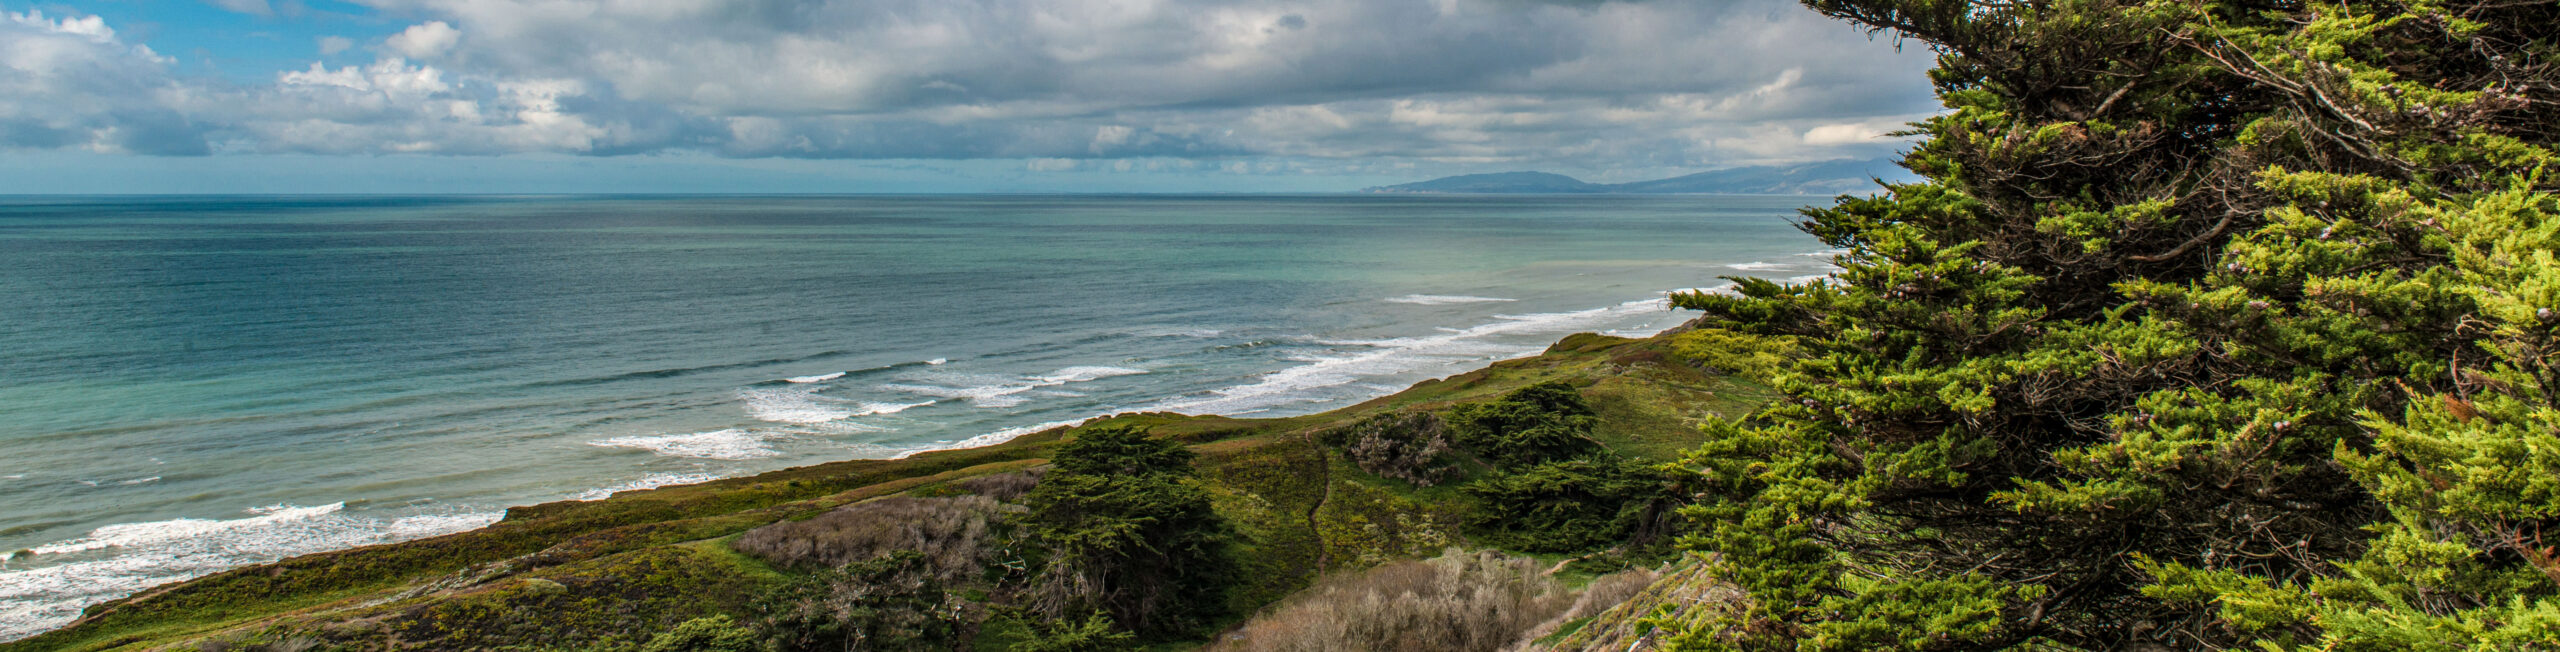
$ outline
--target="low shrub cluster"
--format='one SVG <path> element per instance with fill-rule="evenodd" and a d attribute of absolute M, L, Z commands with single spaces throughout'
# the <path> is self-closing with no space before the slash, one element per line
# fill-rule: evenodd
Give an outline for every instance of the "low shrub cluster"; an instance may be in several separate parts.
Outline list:
<path fill-rule="evenodd" d="M 1456 471 L 1451 454 L 1452 448 L 1442 420 L 1431 412 L 1400 412 L 1372 416 L 1325 432 L 1320 437 L 1327 445 L 1343 450 L 1348 460 L 1364 471 L 1383 477 L 1403 480 L 1420 487 L 1434 486 Z"/>
<path fill-rule="evenodd" d="M 1035 470 L 992 474 L 967 478 L 956 483 L 960 489 L 996 500 L 1007 502 L 1018 502 L 1038 484 L 1043 471 Z"/>
<path fill-rule="evenodd" d="M 1481 503 L 1473 522 L 1489 541 L 1507 548 L 1535 552 L 1561 552 L 1583 550 L 1628 539 L 1667 519 L 1668 484 L 1662 474 L 1641 463 L 1612 454 L 1589 435 L 1597 417 L 1572 385 L 1551 381 L 1519 389 L 1498 400 L 1459 406 L 1449 411 L 1450 428 L 1473 454 L 1497 462 L 1497 470 L 1463 488 Z"/>
<path fill-rule="evenodd" d="M 1570 384 L 1552 381 L 1521 388 L 1498 400 L 1462 405 L 1449 410 L 1445 419 L 1456 440 L 1477 455 L 1502 466 L 1525 466 L 1551 460 L 1579 457 L 1601 449 L 1600 444 L 1588 436 L 1597 420 L 1593 412 Z"/>
<path fill-rule="evenodd" d="M 784 650 L 901 650 L 947 648 L 955 641 L 968 609 L 963 600 L 947 591 L 932 560 L 917 551 L 905 550 L 839 568 L 804 579 L 764 609 L 763 629 L 774 647 Z"/>
<path fill-rule="evenodd" d="M 998 531 L 1023 509 L 982 495 L 930 498 L 889 497 L 848 505 L 807 520 L 778 522 L 748 531 L 733 547 L 779 565 L 832 568 L 868 561 L 904 550 L 922 553 L 938 580 L 952 582 L 980 575 L 998 551 Z"/>
<path fill-rule="evenodd" d="M 1599 457 L 1553 461 L 1494 474 L 1464 487 L 1465 492 L 1483 502 L 1473 524 L 1486 531 L 1485 540 L 1507 548 L 1531 552 L 1564 552 L 1584 550 L 1631 538 L 1667 514 L 1663 477 L 1642 463 L 1624 459 Z"/>
<path fill-rule="evenodd" d="M 761 652 L 765 649 L 764 640 L 757 632 L 727 615 L 719 615 L 690 620 L 654 637 L 642 647 L 641 652 Z"/>
<path fill-rule="evenodd" d="M 1026 624 L 1031 636 L 1009 648 L 1009 652 L 1117 652 L 1134 647 L 1135 636 L 1118 628 L 1109 617 L 1099 612 L 1093 612 L 1080 619 L 1058 620 L 1034 620 Z"/>
<path fill-rule="evenodd" d="M 1577 603 L 1577 596 L 1561 583 L 1543 574 L 1539 561 L 1489 551 L 1466 552 L 1453 549 L 1434 559 L 1391 563 L 1361 572 L 1329 576 L 1290 602 L 1246 623 L 1238 632 L 1210 648 L 1219 652 L 1324 652 L 1344 650 L 1372 650 L 1380 652 L 1467 652 L 1501 650 L 1517 642 L 1523 634 L 1564 614 Z"/>

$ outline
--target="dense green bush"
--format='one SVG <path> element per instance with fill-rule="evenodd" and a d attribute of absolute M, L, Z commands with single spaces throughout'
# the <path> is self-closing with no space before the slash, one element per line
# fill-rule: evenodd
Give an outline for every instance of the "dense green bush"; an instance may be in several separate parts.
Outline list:
<path fill-rule="evenodd" d="M 762 652 L 765 648 L 762 638 L 754 631 L 726 615 L 721 615 L 690 620 L 679 624 L 671 630 L 658 634 L 642 647 L 641 652 Z"/>
<path fill-rule="evenodd" d="M 1491 475 L 1466 486 L 1463 491 L 1482 502 L 1472 524 L 1484 531 L 1486 540 L 1510 549 L 1532 552 L 1560 552 L 1579 551 L 1625 540 L 1665 512 L 1668 497 L 1665 483 L 1648 465 L 1630 460 L 1600 458 L 1555 461 Z"/>
<path fill-rule="evenodd" d="M 2542 533 L 2560 518 L 2560 369 L 2560 298 L 2553 142 L 2560 132 L 2560 3 L 2154 1 L 1806 0 L 1815 10 L 1930 45 L 1939 55 L 1932 77 L 1949 112 L 1923 122 L 1904 165 L 1929 179 L 1809 212 L 1805 230 L 1844 250 L 1836 280 L 1795 287 L 1743 280 L 1736 296 L 1680 296 L 1730 332 L 1793 338 L 1806 357 L 1773 375 L 1785 398 L 1742 423 L 1717 423 L 1685 464 L 1711 497 L 1691 511 L 1702 528 L 1691 544 L 1719 553 L 1721 574 L 1751 591 L 1748 621 L 1693 629 L 1678 640 L 1689 649 L 1972 649 L 2047 644 L 2089 648 L 2460 649 L 2560 647 L 2560 567 Z"/>
<path fill-rule="evenodd" d="M 1664 514 L 1668 483 L 1646 465 L 1611 454 L 1589 435 L 1597 418 L 1573 386 L 1552 380 L 1516 390 L 1496 400 L 1457 406 L 1449 411 L 1449 427 L 1473 454 L 1498 462 L 1496 469 L 1462 488 L 1477 501 L 1471 523 L 1488 542 L 1511 549 L 1535 552 L 1580 551 L 1624 540 Z"/>
<path fill-rule="evenodd" d="M 1025 498 L 1024 542 L 1042 555 L 1041 567 L 1030 581 L 1027 606 L 1052 621 L 1098 610 L 1143 638 L 1188 636 L 1223 612 L 1225 591 L 1235 582 L 1234 562 L 1227 555 L 1234 530 L 1213 510 L 1210 495 L 1191 481 L 1193 453 L 1176 443 L 1147 437 L 1143 431 L 1124 427 L 1102 427 L 1081 431 L 1052 458 L 1053 468 Z"/>
<path fill-rule="evenodd" d="M 1010 647 L 1011 652 L 1117 652 L 1135 647 L 1135 637 L 1117 628 L 1109 617 L 1099 612 L 1092 612 L 1082 618 L 1052 619 L 1041 618 L 1027 622 L 1031 637 Z"/>
<path fill-rule="evenodd" d="M 1597 419 L 1575 389 L 1566 383 L 1551 381 L 1519 389 L 1498 400 L 1466 404 L 1450 409 L 1444 419 L 1455 440 L 1477 455 L 1505 467 L 1523 466 L 1583 456 L 1601 448 L 1589 435 Z"/>

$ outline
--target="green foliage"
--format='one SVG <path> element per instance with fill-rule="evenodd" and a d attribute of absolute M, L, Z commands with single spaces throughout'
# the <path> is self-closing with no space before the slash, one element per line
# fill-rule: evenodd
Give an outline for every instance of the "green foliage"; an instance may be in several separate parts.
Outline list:
<path fill-rule="evenodd" d="M 1094 612 L 1081 619 L 1031 619 L 1032 637 L 1011 647 L 1012 652 L 1116 652 L 1134 647 L 1135 637 L 1118 629 L 1106 614 Z"/>
<path fill-rule="evenodd" d="M 1949 112 L 1922 122 L 1904 165 L 1930 179 L 1807 211 L 1806 231 L 1846 250 L 1836 279 L 1797 286 L 1741 280 L 1734 296 L 1681 295 L 1732 337 L 1788 338 L 1802 355 L 1770 374 L 1785 398 L 1742 421 L 1713 423 L 1682 465 L 1708 498 L 1688 511 L 1701 528 L 1687 543 L 1719 554 L 1717 572 L 1749 591 L 1751 607 L 1731 622 L 1695 624 L 1678 642 L 1695 649 L 1955 649 L 2050 644 L 2092 648 L 2509 649 L 2560 646 L 2560 562 L 2542 532 L 2560 520 L 2560 377 L 2545 356 L 2560 349 L 2560 266 L 2555 266 L 2554 143 L 2560 124 L 2560 5 L 2360 2 L 1805 0 L 1813 10 L 1930 44 L 1940 55 L 1932 77 Z"/>
<path fill-rule="evenodd" d="M 1169 475 L 1189 475 L 1196 453 L 1173 442 L 1149 438 L 1141 428 L 1107 426 L 1083 430 L 1060 448 L 1052 459 L 1053 473 L 1075 475 L 1119 476 Z"/>
<path fill-rule="evenodd" d="M 1576 459 L 1543 463 L 1533 467 L 1492 475 L 1465 487 L 1466 493 L 1482 502 L 1472 525 L 1487 531 L 1487 540 L 1507 548 L 1531 552 L 1557 552 L 1580 551 L 1624 540 L 1663 513 L 1667 491 L 1659 475 L 1640 462 L 1608 459 Z"/>
<path fill-rule="evenodd" d="M 1792 361 L 1803 354 L 1794 337 L 1759 335 L 1716 328 L 1698 328 L 1673 335 L 1673 354 L 1683 360 L 1724 373 L 1768 383 Z"/>
<path fill-rule="evenodd" d="M 944 590 L 933 561 L 917 551 L 900 551 L 810 576 L 766 607 L 764 627 L 777 647 L 783 650 L 906 649 L 945 646 L 956 637 L 958 619 L 957 599 Z"/>
<path fill-rule="evenodd" d="M 1597 418 L 1571 385 L 1550 380 L 1517 390 L 1498 400 L 1465 404 L 1449 410 L 1445 419 L 1454 438 L 1474 453 L 1508 468 L 1582 456 L 1600 448 L 1589 436 Z"/>
<path fill-rule="evenodd" d="M 760 637 L 751 629 L 740 624 L 730 616 L 720 615 L 685 621 L 671 630 L 655 636 L 642 647 L 642 652 L 761 652 L 764 648 Z"/>
<path fill-rule="evenodd" d="M 1044 556 L 1030 587 L 1032 608 L 1053 619 L 1097 609 L 1141 636 L 1157 637 L 1187 635 L 1223 612 L 1225 591 L 1235 582 L 1234 563 L 1227 554 L 1233 530 L 1213 509 L 1210 494 L 1190 482 L 1192 453 L 1173 442 L 1151 439 L 1140 429 L 1106 427 L 1084 430 L 1052 460 L 1056 467 L 1025 497 L 1024 541 Z"/>
<path fill-rule="evenodd" d="M 1624 539 L 1661 515 L 1667 484 L 1641 464 L 1609 455 L 1590 435 L 1597 417 L 1572 385 L 1550 381 L 1527 386 L 1496 400 L 1458 406 L 1449 411 L 1450 429 L 1478 455 L 1498 462 L 1498 469 L 1463 488 L 1479 504 L 1472 522 L 1491 542 L 1513 549 L 1536 552 L 1580 551 Z"/>

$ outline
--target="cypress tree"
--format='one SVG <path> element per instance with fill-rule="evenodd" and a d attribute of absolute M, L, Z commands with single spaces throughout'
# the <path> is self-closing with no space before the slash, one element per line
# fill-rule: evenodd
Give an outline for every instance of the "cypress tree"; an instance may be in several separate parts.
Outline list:
<path fill-rule="evenodd" d="M 2549 1 L 1806 0 L 1807 7 L 1934 50 L 1933 81 L 1948 112 L 1914 126 L 1920 141 L 1902 162 L 1926 180 L 1808 210 L 1803 229 L 1844 250 L 1836 279 L 1797 286 L 1742 280 L 1731 295 L 1684 295 L 1677 300 L 1732 333 L 1791 338 L 1798 357 L 1774 378 L 1784 398 L 1746 420 L 1708 425 L 1708 441 L 1679 464 L 1702 490 L 1689 545 L 1718 554 L 1720 573 L 1749 592 L 1736 621 L 1675 633 L 1684 649 L 1978 649 L 2026 646 L 2098 649 L 2462 649 L 2560 647 L 2560 531 L 2560 440 L 2560 265 L 2555 136 L 2560 136 L 2560 5 Z"/>

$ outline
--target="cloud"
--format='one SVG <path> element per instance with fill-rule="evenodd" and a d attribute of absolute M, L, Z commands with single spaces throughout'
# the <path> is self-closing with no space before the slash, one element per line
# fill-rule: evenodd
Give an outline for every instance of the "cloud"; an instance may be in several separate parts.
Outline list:
<path fill-rule="evenodd" d="M 1814 127 L 1805 131 L 1802 138 L 1805 144 L 1817 146 L 1885 142 L 1892 138 L 1891 133 L 1908 128 L 1908 124 L 1924 117 L 1915 115 L 1897 118 L 1826 124 Z"/>
<path fill-rule="evenodd" d="M 185 102 L 189 90 L 175 81 L 167 70 L 173 61 L 139 45 L 125 44 L 98 16 L 50 18 L 34 9 L 21 13 L 0 12 L 0 148 L 79 149 L 96 152 L 199 156 L 210 151 L 201 129 L 176 107 Z"/>
<path fill-rule="evenodd" d="M 415 59 L 431 59 L 442 55 L 453 48 L 460 39 L 460 32 L 446 22 L 432 21 L 412 26 L 399 33 L 387 38 L 384 45 L 392 53 Z"/>
<path fill-rule="evenodd" d="M 353 48 L 355 44 L 353 40 L 345 37 L 332 35 L 318 38 L 316 42 L 319 53 L 324 56 L 335 55 Z"/>
<path fill-rule="evenodd" d="M 1362 161 L 1591 169 L 1703 167 L 1883 154 L 1896 145 L 1873 136 L 1934 107 L 1924 76 L 1926 53 L 1903 53 L 1783 0 L 1701 3 L 1468 0 L 368 0 L 380 12 L 426 19 L 380 41 L 374 64 L 280 71 L 267 85 L 178 79 L 140 47 L 66 32 L 105 26 L 94 17 L 50 21 L 49 38 L 80 44 L 81 59 L 13 57 L 11 71 L 53 80 L 39 95 L 0 97 L 13 120 L 53 125 L 12 142 L 152 151 L 99 135 L 104 126 L 155 124 L 193 134 L 199 150 L 287 153 L 616 154 L 688 150 L 734 157 L 897 159 L 1023 159 L 1032 170 L 1080 160 L 1077 170 L 1148 169 L 1183 160 L 1210 171 L 1259 156 L 1299 162 Z M 104 65 L 105 88 L 74 91 L 66 65 Z M 334 36 L 318 41 L 323 56 L 347 51 L 354 43 Z"/>

